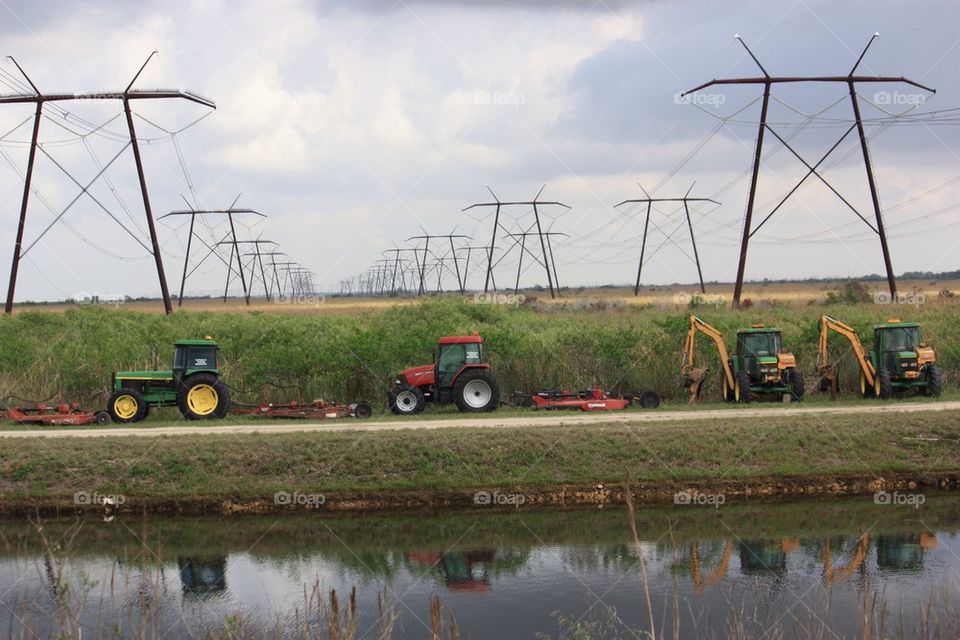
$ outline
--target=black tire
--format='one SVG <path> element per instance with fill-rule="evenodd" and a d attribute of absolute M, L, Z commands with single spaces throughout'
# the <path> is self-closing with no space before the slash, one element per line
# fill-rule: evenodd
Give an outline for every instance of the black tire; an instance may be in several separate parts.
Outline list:
<path fill-rule="evenodd" d="M 926 369 L 925 375 L 926 385 L 924 391 L 926 396 L 936 398 L 940 396 L 942 389 L 942 371 L 937 365 L 929 365 Z"/>
<path fill-rule="evenodd" d="M 106 411 L 101 410 L 94 413 L 95 424 L 99 426 L 104 426 L 111 423 L 112 419 L 109 413 Z"/>
<path fill-rule="evenodd" d="M 229 390 L 223 382 L 216 376 L 209 374 L 199 373 L 191 376 L 184 381 L 177 397 L 177 405 L 183 417 L 189 420 L 212 419 L 219 419 L 226 416 L 230 408 L 230 395 Z M 202 394 L 200 398 L 191 398 L 196 394 Z"/>
<path fill-rule="evenodd" d="M 146 418 L 148 408 L 141 393 L 135 389 L 123 388 L 115 391 L 108 400 L 107 411 L 113 421 L 120 424 L 133 423 L 141 421 Z"/>
<path fill-rule="evenodd" d="M 794 368 L 790 370 L 790 374 L 791 401 L 799 402 L 803 400 L 805 392 L 805 383 L 802 372 L 798 369 Z"/>
<path fill-rule="evenodd" d="M 661 396 L 655 391 L 649 390 L 641 393 L 638 398 L 634 399 L 639 403 L 641 407 L 647 409 L 653 409 L 659 407 L 661 403 Z"/>
<path fill-rule="evenodd" d="M 364 419 L 372 417 L 373 411 L 372 406 L 368 403 L 364 401 L 359 401 L 361 402 L 357 402 L 354 408 L 354 416 L 357 418 Z"/>
<path fill-rule="evenodd" d="M 893 393 L 893 386 L 890 371 L 885 368 L 881 368 L 877 370 L 876 375 L 874 389 L 876 396 L 884 400 L 892 398 Z"/>
<path fill-rule="evenodd" d="M 746 403 L 750 401 L 750 379 L 749 374 L 746 369 L 742 369 L 735 375 L 735 386 L 733 396 L 735 402 L 742 403 Z"/>
<path fill-rule="evenodd" d="M 426 401 L 423 392 L 418 388 L 411 385 L 401 385 L 391 390 L 388 397 L 391 412 L 397 415 L 413 415 L 421 413 L 425 409 Z"/>
<path fill-rule="evenodd" d="M 498 382 L 488 369 L 468 369 L 459 376 L 454 386 L 454 400 L 460 412 L 489 412 L 497 409 L 500 401 L 500 391 Z"/>

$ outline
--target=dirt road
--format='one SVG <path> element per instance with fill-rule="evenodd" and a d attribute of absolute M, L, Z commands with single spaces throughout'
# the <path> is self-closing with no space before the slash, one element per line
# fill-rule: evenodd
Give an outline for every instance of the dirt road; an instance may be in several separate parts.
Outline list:
<path fill-rule="evenodd" d="M 643 412 L 638 410 L 606 413 L 545 412 L 522 416 L 511 415 L 499 417 L 495 414 L 482 417 L 418 420 L 414 418 L 398 419 L 393 417 L 363 421 L 335 422 L 285 422 L 265 421 L 261 423 L 226 424 L 201 422 L 161 427 L 128 427 L 85 429 L 60 429 L 17 431 L 0 431 L 0 438 L 37 438 L 158 437 L 165 436 L 309 432 L 314 431 L 371 431 L 417 429 L 441 429 L 458 427 L 493 428 L 568 426 L 598 424 L 637 424 L 682 421 L 700 421 L 716 419 L 748 419 L 793 416 L 860 414 L 881 415 L 885 414 L 960 410 L 960 401 L 933 403 L 867 403 L 855 406 L 759 406 L 696 410 Z"/>

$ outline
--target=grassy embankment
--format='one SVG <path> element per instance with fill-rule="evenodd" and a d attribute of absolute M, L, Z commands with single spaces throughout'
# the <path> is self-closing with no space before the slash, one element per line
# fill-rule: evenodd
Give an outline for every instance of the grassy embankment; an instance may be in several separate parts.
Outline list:
<path fill-rule="evenodd" d="M 926 487 L 944 482 L 952 486 L 960 469 L 960 424 L 950 412 L 920 412 L 874 417 L 867 415 L 794 416 L 772 419 L 691 420 L 661 424 L 493 429 L 460 428 L 428 431 L 338 432 L 331 433 L 162 437 L 154 439 L 19 439 L 4 441 L 0 454 L 0 491 L 6 505 L 71 506 L 74 492 L 126 495 L 128 506 L 146 505 L 158 508 L 220 509 L 225 501 L 255 509 L 272 509 L 274 492 L 323 493 L 327 509 L 468 505 L 475 490 L 526 493 L 529 503 L 619 502 L 622 483 L 630 478 L 640 499 L 669 500 L 675 490 L 691 487 L 737 496 L 745 493 L 794 496 L 803 494 L 872 492 L 883 485 L 880 479 L 914 481 Z"/>

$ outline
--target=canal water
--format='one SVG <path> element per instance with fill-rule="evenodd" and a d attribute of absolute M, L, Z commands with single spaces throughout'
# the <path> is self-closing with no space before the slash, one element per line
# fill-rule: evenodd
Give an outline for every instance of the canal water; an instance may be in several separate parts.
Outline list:
<path fill-rule="evenodd" d="M 785 504 L 749 503 L 636 509 L 634 537 L 626 509 L 533 510 L 524 506 L 422 514 L 336 516 L 322 513 L 196 518 L 90 514 L 79 519 L 0 523 L 0 634 L 4 637 L 49 637 L 59 632 L 69 637 L 330 637 L 331 591 L 336 591 L 342 638 L 382 638 L 385 626 L 391 638 L 431 638 L 431 603 L 448 634 L 455 623 L 462 638 L 638 638 L 654 627 L 658 637 L 710 637 L 862 637 L 865 625 L 873 636 L 960 635 L 956 603 L 960 588 L 960 498 L 926 495 L 922 501 L 876 504 L 872 498 Z M 354 605 L 355 621 L 345 621 Z"/>

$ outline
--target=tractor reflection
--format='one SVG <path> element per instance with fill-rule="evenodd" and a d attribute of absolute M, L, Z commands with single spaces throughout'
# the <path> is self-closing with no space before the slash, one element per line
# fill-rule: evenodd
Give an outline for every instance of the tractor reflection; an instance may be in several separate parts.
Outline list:
<path fill-rule="evenodd" d="M 918 573 L 922 571 L 925 551 L 935 549 L 938 543 L 935 535 L 931 532 L 922 532 L 918 534 L 910 534 L 878 536 L 876 541 L 877 555 L 877 565 L 880 570 L 901 573 Z"/>
<path fill-rule="evenodd" d="M 424 551 L 413 551 L 405 553 L 404 557 L 411 563 L 425 567 L 437 569 L 448 590 L 454 592 L 487 593 L 490 589 L 490 570 L 495 560 L 496 552 L 492 550 L 481 549 L 477 550 L 440 552 Z"/>
<path fill-rule="evenodd" d="M 868 560 L 871 544 L 875 547 L 877 567 L 882 571 L 901 573 L 917 573 L 922 571 L 925 552 L 937 548 L 938 542 L 934 533 L 925 531 L 918 533 L 871 536 L 868 531 L 856 536 L 832 536 L 821 539 L 800 540 L 793 538 L 758 540 L 738 540 L 736 546 L 742 576 L 765 576 L 780 579 L 785 577 L 788 571 L 787 556 L 798 549 L 822 565 L 824 584 L 829 586 L 857 575 L 864 581 L 868 576 Z M 696 595 L 702 595 L 707 588 L 723 583 L 728 574 L 735 544 L 732 540 L 722 542 L 694 543 L 682 549 L 671 570 L 690 575 Z"/>
<path fill-rule="evenodd" d="M 205 558 L 197 557 L 178 557 L 178 564 L 182 589 L 185 596 L 189 596 L 203 598 L 221 594 L 226 591 L 226 557 L 219 556 Z"/>
<path fill-rule="evenodd" d="M 740 570 L 742 575 L 767 575 L 782 577 L 787 574 L 786 559 L 787 553 L 794 551 L 799 548 L 799 540 L 792 538 L 785 538 L 777 540 L 741 540 L 739 544 L 738 553 L 740 560 Z"/>

